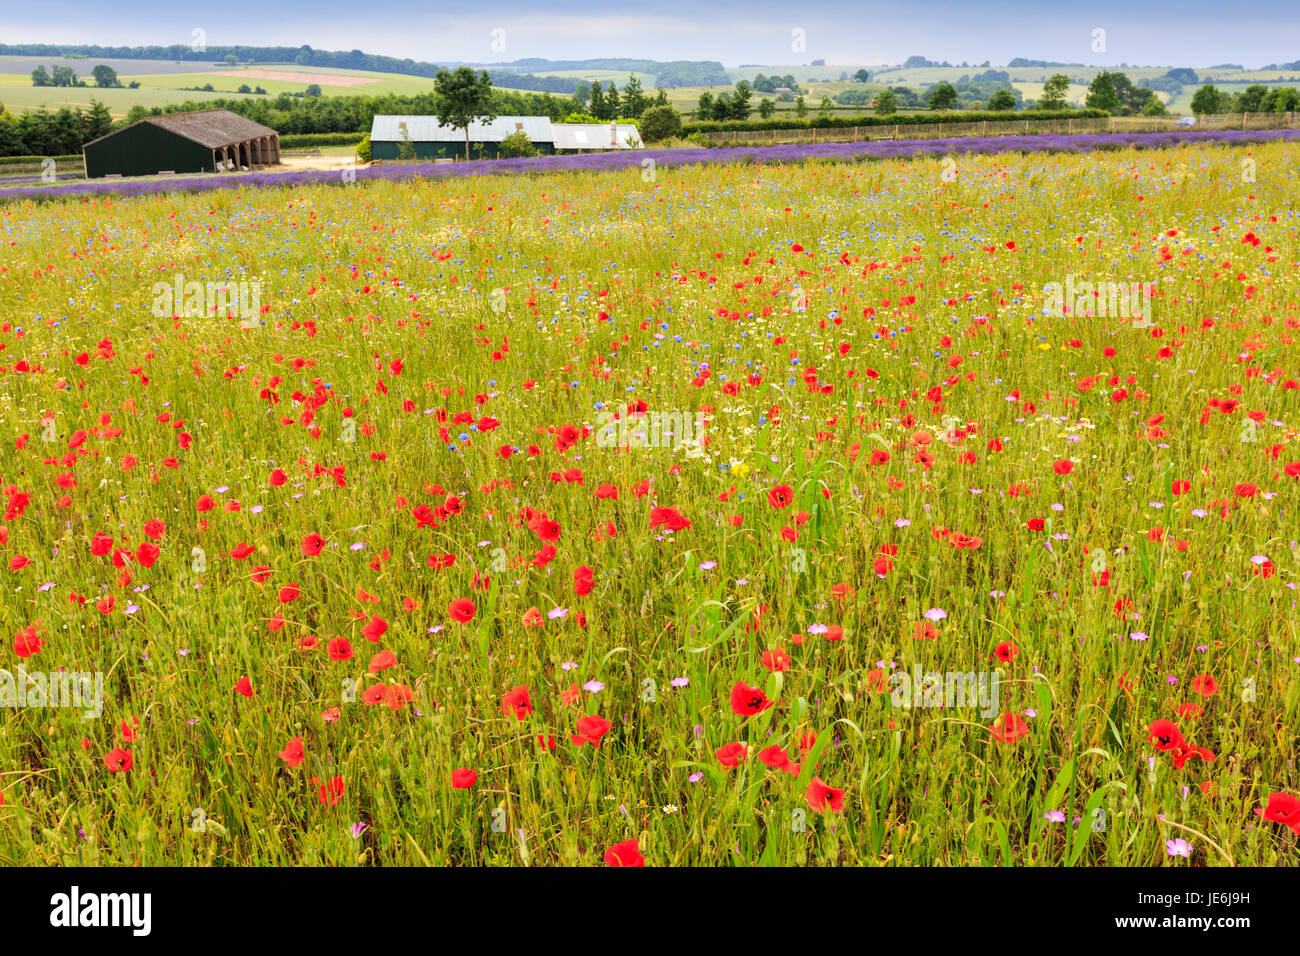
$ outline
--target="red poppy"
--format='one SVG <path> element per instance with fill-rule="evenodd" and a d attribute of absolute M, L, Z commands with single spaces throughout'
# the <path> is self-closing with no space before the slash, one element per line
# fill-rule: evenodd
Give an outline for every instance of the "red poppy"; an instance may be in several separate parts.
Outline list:
<path fill-rule="evenodd" d="M 280 751 L 278 755 L 291 767 L 296 768 L 301 765 L 305 758 L 305 747 L 301 737 L 294 737 L 288 741 L 283 750 Z"/>
<path fill-rule="evenodd" d="M 775 702 L 767 698 L 766 694 L 759 688 L 749 686 L 738 680 L 730 692 L 730 702 L 733 713 L 740 716 L 751 716 L 762 712 L 774 706 Z"/>
<path fill-rule="evenodd" d="M 320 535 L 315 533 L 307 534 L 302 540 L 301 547 L 303 555 L 307 557 L 318 556 L 326 543 L 326 539 Z"/>
<path fill-rule="evenodd" d="M 805 795 L 811 809 L 818 813 L 825 813 L 828 809 L 835 812 L 841 812 L 844 808 L 843 798 L 844 794 L 844 789 L 829 786 L 818 777 L 813 777 L 806 790 Z"/>
<path fill-rule="evenodd" d="M 604 861 L 608 867 L 644 867 L 645 863 L 644 858 L 639 850 L 638 840 L 631 839 L 611 846 L 607 849 L 604 855 Z"/>
<path fill-rule="evenodd" d="M 1300 835 L 1300 798 L 1286 792 L 1273 792 L 1269 797 L 1265 808 L 1255 808 L 1253 812 L 1267 820 L 1283 824 L 1289 827 L 1295 834 Z"/>
<path fill-rule="evenodd" d="M 120 748 L 113 748 L 104 758 L 104 765 L 110 772 L 117 773 L 131 770 L 133 765 L 133 757 L 131 751 Z"/>
<path fill-rule="evenodd" d="M 452 781 L 452 786 L 457 789 L 468 789 L 474 786 L 477 780 L 477 771 L 469 768 L 462 767 L 453 770 L 451 777 Z"/>
<path fill-rule="evenodd" d="M 458 622 L 463 623 L 467 623 L 474 617 L 476 609 L 474 604 L 471 600 L 464 598 L 457 598 L 452 601 L 449 606 L 449 613 L 452 618 Z"/>
<path fill-rule="evenodd" d="M 739 743 L 729 743 L 718 749 L 714 754 L 723 767 L 730 768 L 736 767 L 745 760 L 748 754 L 748 749 L 746 745 Z"/>
<path fill-rule="evenodd" d="M 793 500 L 793 491 L 790 486 L 782 484 L 776 486 L 769 490 L 767 499 L 770 506 L 775 509 L 783 509 L 791 504 Z"/>
<path fill-rule="evenodd" d="M 1001 715 L 989 729 L 996 740 L 1006 743 L 1014 743 L 1029 735 L 1029 725 L 1017 714 L 1006 712 Z"/>
<path fill-rule="evenodd" d="M 510 690 L 503 698 L 502 707 L 503 713 L 507 716 L 513 715 L 517 720 L 522 721 L 532 713 L 532 706 L 528 686 L 521 685 Z"/>
<path fill-rule="evenodd" d="M 594 748 L 599 748 L 603 736 L 612 728 L 612 724 L 598 715 L 588 715 L 578 719 L 576 727 L 577 733 L 570 735 L 573 743 L 580 747 L 590 743 Z"/>
<path fill-rule="evenodd" d="M 1214 695 L 1218 688 L 1217 684 L 1212 676 L 1208 674 L 1202 674 L 1194 678 L 1191 683 L 1191 688 L 1193 692 L 1207 698 Z"/>

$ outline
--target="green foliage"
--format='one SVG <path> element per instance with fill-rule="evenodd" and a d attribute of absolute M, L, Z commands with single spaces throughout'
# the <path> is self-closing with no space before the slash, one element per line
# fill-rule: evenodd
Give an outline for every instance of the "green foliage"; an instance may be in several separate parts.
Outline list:
<path fill-rule="evenodd" d="M 659 142 L 680 135 L 682 127 L 681 119 L 677 110 L 670 106 L 655 106 L 646 110 L 642 116 L 639 126 L 639 131 L 645 142 Z"/>
<path fill-rule="evenodd" d="M 466 137 L 466 159 L 469 159 L 468 127 L 473 121 L 490 122 L 497 115 L 493 111 L 492 85 L 487 73 L 483 70 L 478 73 L 468 67 L 462 66 L 453 71 L 440 71 L 435 79 L 434 100 L 434 114 L 438 117 L 440 125 L 464 130 Z"/>
<path fill-rule="evenodd" d="M 372 159 L 372 147 L 370 135 L 366 134 L 356 146 L 356 157 L 359 162 L 370 162 Z M 281 147 L 285 148 L 282 141 Z"/>
<path fill-rule="evenodd" d="M 1058 73 L 1052 76 L 1045 82 L 1042 95 L 1038 102 L 1039 108 L 1046 110 L 1058 110 L 1066 107 L 1066 99 L 1070 83 L 1069 76 Z"/>
<path fill-rule="evenodd" d="M 498 155 L 502 158 L 523 158 L 534 157 L 538 155 L 538 149 L 531 141 L 524 130 L 517 130 L 502 139 L 499 145 Z"/>
<path fill-rule="evenodd" d="M 938 111 L 951 109 L 956 103 L 958 98 L 956 89 L 947 81 L 936 84 L 932 89 L 927 99 L 929 109 Z"/>

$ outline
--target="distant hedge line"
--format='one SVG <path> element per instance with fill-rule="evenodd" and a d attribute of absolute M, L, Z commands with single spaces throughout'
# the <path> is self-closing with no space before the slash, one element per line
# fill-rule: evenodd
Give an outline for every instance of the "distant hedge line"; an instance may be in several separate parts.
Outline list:
<path fill-rule="evenodd" d="M 6 157 L 0 157 L 0 166 L 19 165 L 40 164 L 48 157 L 38 156 L 8 156 Z M 74 154 L 51 157 L 57 162 L 70 162 L 72 161 L 81 162 L 82 158 L 81 154 Z"/>
<path fill-rule="evenodd" d="M 340 146 L 355 145 L 368 135 L 368 132 L 334 133 L 295 134 L 281 134 L 279 140 L 281 149 L 285 150 L 329 146 Z"/>
<path fill-rule="evenodd" d="M 1093 109 L 1052 111 L 1037 110 L 1015 111 L 932 111 L 923 113 L 892 114 L 887 116 L 865 115 L 854 117 L 816 117 L 803 120 L 795 119 L 704 121 L 683 124 L 682 135 L 728 131 L 741 131 L 746 132 L 774 130 L 848 128 L 862 126 L 900 126 L 982 122 L 1016 122 L 1084 118 L 1101 118 L 1111 115 L 1105 111 Z"/>

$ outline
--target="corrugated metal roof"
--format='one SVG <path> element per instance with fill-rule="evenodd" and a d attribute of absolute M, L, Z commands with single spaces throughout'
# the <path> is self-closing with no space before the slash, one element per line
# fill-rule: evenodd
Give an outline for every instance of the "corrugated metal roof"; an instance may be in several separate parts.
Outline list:
<path fill-rule="evenodd" d="M 226 146 L 265 136 L 276 135 L 276 131 L 224 109 L 206 110 L 146 117 L 139 122 L 155 125 L 205 146 L 213 148 Z M 137 123 L 93 140 L 83 145 L 88 146 L 138 125 Z"/>
<path fill-rule="evenodd" d="M 440 125 L 436 116 L 375 115 L 372 123 L 371 142 L 401 142 L 401 124 L 405 124 L 407 133 L 412 142 L 465 142 L 465 129 Z M 548 117 L 528 116 L 501 116 L 489 123 L 473 122 L 468 129 L 470 142 L 499 142 L 521 127 L 533 143 L 549 143 L 553 141 L 552 124 Z"/>
<path fill-rule="evenodd" d="M 637 128 L 630 124 L 617 124 L 613 145 L 611 141 L 610 124 L 568 124 L 558 123 L 552 125 L 554 136 L 554 145 L 557 150 L 582 149 L 628 149 L 629 137 L 639 143 L 640 139 Z"/>

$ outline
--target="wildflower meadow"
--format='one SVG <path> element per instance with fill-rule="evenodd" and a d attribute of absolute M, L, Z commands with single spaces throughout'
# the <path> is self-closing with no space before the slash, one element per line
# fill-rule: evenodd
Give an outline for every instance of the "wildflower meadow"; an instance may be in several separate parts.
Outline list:
<path fill-rule="evenodd" d="M 851 865 L 1218 866 L 1295 864 L 1300 815 L 1296 752 L 1300 479 L 1300 155 L 1293 142 L 1187 142 L 1084 152 L 853 156 L 470 176 L 340 179 L 281 187 L 9 199 L 0 209 L 0 861 L 10 865 Z"/>

